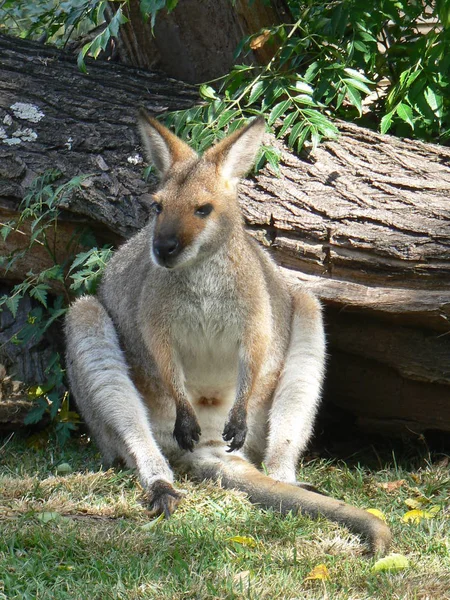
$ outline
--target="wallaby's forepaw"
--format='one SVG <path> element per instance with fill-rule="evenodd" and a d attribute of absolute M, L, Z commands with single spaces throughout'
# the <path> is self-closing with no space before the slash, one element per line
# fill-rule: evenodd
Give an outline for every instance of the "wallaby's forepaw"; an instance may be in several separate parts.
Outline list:
<path fill-rule="evenodd" d="M 240 449 L 244 444 L 246 438 L 247 432 L 246 417 L 231 411 L 228 419 L 225 425 L 222 436 L 225 442 L 229 442 L 228 447 L 228 452 Z"/>
<path fill-rule="evenodd" d="M 182 499 L 181 494 L 175 490 L 171 484 L 163 480 L 157 480 L 149 487 L 148 494 L 149 508 L 152 514 L 157 515 L 164 514 L 165 518 L 169 518 L 173 513 Z"/>
<path fill-rule="evenodd" d="M 195 413 L 184 409 L 178 409 L 175 424 L 173 435 L 181 449 L 192 451 L 194 450 L 194 444 L 199 441 L 201 433 L 201 429 L 198 423 Z"/>

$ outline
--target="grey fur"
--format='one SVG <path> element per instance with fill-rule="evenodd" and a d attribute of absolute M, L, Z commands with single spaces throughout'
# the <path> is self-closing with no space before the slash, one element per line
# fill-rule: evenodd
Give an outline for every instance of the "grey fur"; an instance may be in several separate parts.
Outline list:
<path fill-rule="evenodd" d="M 172 486 L 172 464 L 198 478 L 220 478 L 225 485 L 246 490 L 256 502 L 282 510 L 304 510 L 313 515 L 322 513 L 367 536 L 374 551 L 385 551 L 391 538 L 388 528 L 374 516 L 295 485 L 296 462 L 311 436 L 324 372 L 325 342 L 319 302 L 305 291 L 289 289 L 268 254 L 246 234 L 236 199 L 236 180 L 255 156 L 264 129 L 260 120 L 227 138 L 199 158 L 160 125 L 142 115 L 141 126 L 151 157 L 157 152 L 164 182 L 155 197 L 160 204 L 160 215 L 155 214 L 145 228 L 116 252 L 106 269 L 98 298 L 83 298 L 75 302 L 67 316 L 67 362 L 71 386 L 80 409 L 108 462 L 122 457 L 128 465 L 135 467 L 155 509 L 169 514 L 180 500 Z M 155 256 L 154 238 L 171 235 L 178 243 L 171 265 L 161 266 Z M 197 207 L 209 202 L 214 206 L 210 217 L 197 216 Z M 260 464 L 263 459 L 269 476 L 262 475 L 250 463 Z M 228 454 L 222 432 L 231 449 L 243 447 L 233 454 Z"/>

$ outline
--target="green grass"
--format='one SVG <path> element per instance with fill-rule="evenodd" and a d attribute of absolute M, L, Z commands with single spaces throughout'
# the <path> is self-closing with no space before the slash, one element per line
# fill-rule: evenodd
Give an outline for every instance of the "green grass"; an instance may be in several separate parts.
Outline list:
<path fill-rule="evenodd" d="M 378 466 L 376 471 L 359 463 L 350 467 L 342 462 L 314 459 L 302 465 L 298 478 L 312 482 L 331 494 L 364 508 L 376 508 L 384 512 L 395 536 L 392 551 L 408 556 L 410 568 L 397 573 L 372 573 L 374 559 L 364 555 L 364 546 L 345 529 L 322 519 L 314 521 L 302 516 L 284 517 L 252 506 L 243 494 L 223 490 L 212 484 L 195 485 L 182 479 L 177 486 L 186 492 L 184 502 L 170 520 L 153 519 L 146 509 L 142 492 L 133 474 L 127 471 L 102 471 L 96 449 L 82 440 L 74 440 L 64 451 L 50 444 L 41 449 L 29 448 L 24 440 L 9 440 L 0 445 L 0 600 L 123 599 L 277 599 L 390 600 L 403 599 L 450 600 L 449 465 L 423 458 L 404 464 L 393 461 Z M 415 523 L 404 523 L 401 518 L 408 509 L 405 500 L 419 498 L 429 501 L 425 508 L 438 505 L 441 509 L 434 518 Z M 317 564 L 325 564 L 331 577 L 328 581 L 304 579 Z M 71 465 L 72 473 L 62 476 L 57 473 L 58 465 L 65 462 Z M 397 489 L 386 489 L 382 483 L 402 481 Z M 244 544 L 231 540 L 235 535 L 251 539 Z M 42 513 L 57 513 L 48 522 Z"/>

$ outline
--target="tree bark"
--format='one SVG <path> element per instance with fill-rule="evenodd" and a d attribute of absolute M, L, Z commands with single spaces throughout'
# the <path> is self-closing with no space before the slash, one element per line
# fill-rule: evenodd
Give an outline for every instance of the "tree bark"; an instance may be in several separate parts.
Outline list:
<path fill-rule="evenodd" d="M 121 62 L 143 68 L 161 68 L 165 73 L 182 81 L 193 83 L 199 83 L 215 79 L 229 72 L 235 61 L 234 52 L 243 38 L 264 28 L 284 22 L 289 22 L 289 11 L 285 0 L 273 0 L 269 3 L 257 0 L 249 4 L 248 0 L 237 0 L 234 6 L 229 0 L 184 0 L 171 12 L 159 11 L 153 33 L 150 21 L 144 22 L 138 0 L 131 0 L 124 11 L 129 21 L 121 28 L 119 53 Z M 276 47 L 273 41 L 255 50 L 247 60 L 241 57 L 240 61 L 249 62 L 254 61 L 264 64 L 270 60 Z M 116 3 L 111 3 L 111 10 L 116 10 Z"/>
<path fill-rule="evenodd" d="M 324 301 L 330 359 L 325 398 L 353 413 L 367 427 L 419 431 L 434 429 L 450 431 L 450 238 L 448 200 L 450 185 L 450 149 L 410 140 L 402 140 L 340 122 L 340 138 L 320 145 L 314 155 L 295 156 L 277 141 L 281 154 L 280 179 L 267 167 L 241 184 L 240 198 L 248 229 L 264 246 L 270 248 L 288 281 L 309 287 Z M 52 167 L 60 169 L 62 181 L 81 173 L 91 173 L 80 190 L 67 196 L 58 237 L 61 246 L 80 221 L 92 224 L 105 237 L 117 243 L 135 233 L 145 223 L 147 196 L 154 182 L 145 183 L 142 178 L 144 165 L 135 124 L 135 110 L 141 103 L 155 114 L 192 105 L 197 99 L 194 89 L 162 76 L 107 63 L 88 63 L 89 76 L 80 75 L 71 57 L 36 44 L 0 37 L 0 120 L 7 136 L 0 140 L 0 213 L 4 219 L 15 212 L 33 177 Z M 26 121 L 12 106 L 17 102 L 35 105 L 44 116 L 37 122 Z M 27 127 L 37 134 L 35 141 L 25 141 L 16 131 Z M 20 279 L 26 266 L 3 275 L 3 281 Z M 19 143 L 11 145 L 7 141 L 19 135 Z M 7 243 L 23 243 L 9 236 Z"/>

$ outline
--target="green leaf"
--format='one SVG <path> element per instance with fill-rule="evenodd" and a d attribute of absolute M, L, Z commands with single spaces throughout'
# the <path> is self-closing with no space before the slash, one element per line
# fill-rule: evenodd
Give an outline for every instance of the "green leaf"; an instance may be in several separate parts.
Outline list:
<path fill-rule="evenodd" d="M 344 72 L 348 75 L 351 77 L 349 78 L 368 84 L 373 84 L 373 81 L 372 81 L 363 74 L 356 70 L 351 68 L 344 68 Z"/>
<path fill-rule="evenodd" d="M 360 37 L 365 41 L 370 42 L 377 43 L 378 40 L 370 33 L 367 31 L 361 30 L 359 33 Z"/>
<path fill-rule="evenodd" d="M 92 41 L 84 45 L 82 49 L 78 54 L 77 61 L 77 65 L 80 71 L 84 73 L 85 74 L 87 74 L 87 70 L 84 58 L 89 51 L 92 45 Z"/>
<path fill-rule="evenodd" d="M 140 0 L 140 11 L 143 16 L 145 21 L 147 21 L 149 14 L 151 18 L 151 25 L 152 31 L 155 24 L 156 16 L 159 11 L 164 8 L 166 4 L 166 0 Z"/>
<path fill-rule="evenodd" d="M 88 251 L 77 254 L 76 258 L 75 259 L 72 263 L 69 269 L 69 273 L 70 273 L 76 268 L 85 262 L 85 261 L 91 254 L 93 252 L 97 251 L 96 247 L 89 249 Z"/>
<path fill-rule="evenodd" d="M 313 87 L 306 82 L 304 81 L 297 80 L 294 86 L 289 86 L 290 89 L 297 92 L 311 96 L 314 92 L 314 91 Z"/>
<path fill-rule="evenodd" d="M 349 100 L 352 105 L 356 107 L 358 111 L 360 116 L 362 116 L 362 103 L 361 96 L 358 90 L 353 86 L 347 83 L 346 84 L 346 93 Z"/>
<path fill-rule="evenodd" d="M 285 100 L 280 102 L 274 106 L 270 113 L 267 121 L 269 126 L 273 125 L 281 115 L 283 115 L 291 106 L 291 100 Z"/>
<path fill-rule="evenodd" d="M 228 132 L 230 134 L 232 133 L 241 127 L 246 123 L 246 120 L 243 118 L 239 118 L 241 119 L 237 119 L 232 122 L 229 127 Z"/>
<path fill-rule="evenodd" d="M 381 121 L 380 130 L 382 134 L 386 134 L 386 133 L 390 128 L 392 124 L 392 122 L 393 112 L 391 111 L 382 117 Z"/>
<path fill-rule="evenodd" d="M 14 318 L 16 317 L 19 305 L 20 299 L 21 301 L 22 295 L 20 294 L 13 294 L 15 295 L 9 297 L 5 300 L 5 304 L 12 314 Z"/>
<path fill-rule="evenodd" d="M 432 88 L 428 86 L 424 91 L 424 96 L 428 105 L 436 116 L 441 119 L 443 115 L 443 99 L 441 95 L 435 92 Z"/>
<path fill-rule="evenodd" d="M 73 470 L 70 464 L 68 463 L 62 463 L 57 466 L 56 471 L 58 475 L 64 475 L 69 474 L 73 472 Z"/>
<path fill-rule="evenodd" d="M 321 67 L 320 62 L 316 61 L 309 66 L 304 75 L 304 80 L 307 82 L 311 82 L 314 78 Z"/>
<path fill-rule="evenodd" d="M 368 53 L 370 50 L 368 46 L 361 41 L 359 40 L 355 40 L 354 43 L 354 47 L 361 52 Z"/>
<path fill-rule="evenodd" d="M 229 110 L 228 111 L 224 111 L 219 118 L 217 124 L 217 126 L 220 130 L 224 127 L 231 121 L 235 118 L 239 116 L 240 112 L 237 110 L 233 111 Z"/>
<path fill-rule="evenodd" d="M 273 169 L 278 177 L 280 173 L 279 165 L 281 154 L 277 149 L 273 147 L 263 146 L 262 148 L 264 157 Z"/>
<path fill-rule="evenodd" d="M 293 97 L 296 104 L 303 106 L 317 107 L 318 106 L 316 101 L 310 96 L 305 94 L 299 94 Z"/>
<path fill-rule="evenodd" d="M 372 568 L 372 572 L 397 572 L 409 568 L 409 561 L 407 557 L 401 554 L 393 553 L 389 555 L 376 561 Z"/>
<path fill-rule="evenodd" d="M 61 265 L 57 264 L 43 271 L 39 274 L 38 281 L 41 282 L 45 280 L 57 280 L 63 282 L 64 278 L 64 274 Z"/>
<path fill-rule="evenodd" d="M 47 409 L 46 401 L 43 398 L 42 401 L 36 404 L 27 414 L 24 419 L 24 425 L 28 425 L 37 423 L 41 421 Z"/>
<path fill-rule="evenodd" d="M 77 430 L 77 425 L 71 422 L 59 422 L 56 426 L 55 430 L 58 442 L 62 446 L 64 446 L 66 442 L 70 439 L 71 432 Z M 66 519 L 66 517 L 61 517 L 62 519 Z"/>
<path fill-rule="evenodd" d="M 217 100 L 219 98 L 215 90 L 210 86 L 206 84 L 201 84 L 199 90 L 200 96 L 205 99 Z"/>
<path fill-rule="evenodd" d="M 47 299 L 48 291 L 51 287 L 46 284 L 38 284 L 37 286 L 33 287 L 30 291 L 30 296 L 36 298 L 46 309 L 47 307 Z"/>
<path fill-rule="evenodd" d="M 372 92 L 371 91 L 366 84 L 358 80 L 346 78 L 343 78 L 342 81 L 344 81 L 346 84 L 351 86 L 363 92 L 368 95 Z"/>
<path fill-rule="evenodd" d="M 7 238 L 10 233 L 13 229 L 13 225 L 12 223 L 10 224 L 6 223 L 1 227 L 0 232 L 1 236 L 4 242 Z"/>
<path fill-rule="evenodd" d="M 296 111 L 289 114 L 284 118 L 282 127 L 281 128 L 277 135 L 278 138 L 282 138 L 285 134 L 289 128 L 298 116 L 298 112 Z"/>
<path fill-rule="evenodd" d="M 109 31 L 111 37 L 117 37 L 118 35 L 120 25 L 128 22 L 128 18 L 123 14 L 122 7 L 120 6 L 115 13 L 108 26 Z"/>
<path fill-rule="evenodd" d="M 308 124 L 303 130 L 297 139 L 296 144 L 297 148 L 297 152 L 300 152 L 306 140 L 310 137 L 311 139 L 313 153 L 318 145 L 320 141 L 321 137 L 318 132 L 316 128 Z"/>
<path fill-rule="evenodd" d="M 288 139 L 288 144 L 290 148 L 293 148 L 302 131 L 305 127 L 305 123 L 303 122 L 298 122 L 293 126 Z"/>
<path fill-rule="evenodd" d="M 405 122 L 409 124 L 414 131 L 413 113 L 411 107 L 404 103 L 399 103 L 396 108 L 396 112 L 399 117 Z"/>
<path fill-rule="evenodd" d="M 248 98 L 247 105 L 248 106 L 255 103 L 258 98 L 263 94 L 266 88 L 266 82 L 260 80 L 255 84 L 252 86 L 250 94 Z"/>

